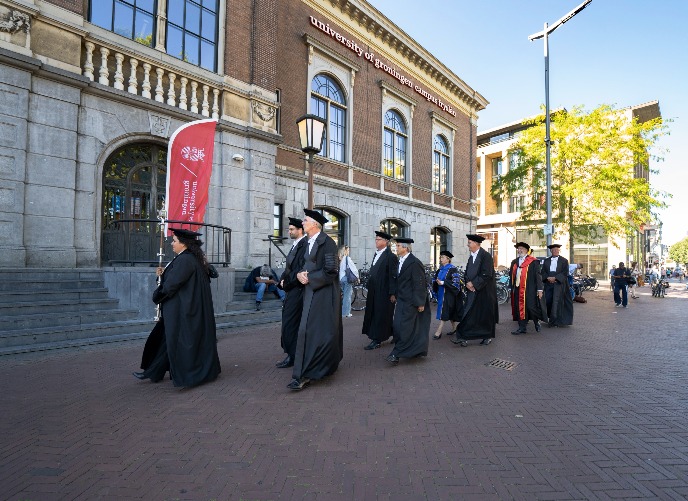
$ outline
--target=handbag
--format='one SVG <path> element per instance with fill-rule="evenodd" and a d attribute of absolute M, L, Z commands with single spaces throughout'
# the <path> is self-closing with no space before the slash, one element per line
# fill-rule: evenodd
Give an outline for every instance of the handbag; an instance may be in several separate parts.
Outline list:
<path fill-rule="evenodd" d="M 346 258 L 347 260 L 345 270 L 345 275 L 347 282 L 353 284 L 357 284 L 359 279 L 358 278 L 353 272 L 350 268 L 348 264 L 348 257 Z"/>
<path fill-rule="evenodd" d="M 631 285 L 636 285 L 637 281 L 636 282 L 636 278 L 632 277 L 629 277 L 627 280 L 628 284 Z"/>

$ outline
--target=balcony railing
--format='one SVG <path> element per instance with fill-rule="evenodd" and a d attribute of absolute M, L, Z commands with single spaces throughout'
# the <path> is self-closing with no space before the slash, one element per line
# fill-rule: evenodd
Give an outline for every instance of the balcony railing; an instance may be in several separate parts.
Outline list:
<path fill-rule="evenodd" d="M 166 67 L 158 62 L 144 59 L 137 54 L 130 54 L 123 50 L 108 47 L 93 41 L 85 41 L 83 51 L 83 75 L 93 81 L 97 78 L 98 83 L 150 99 L 209 117 L 220 118 L 220 89 L 207 82 L 201 81 L 198 77 L 191 74 L 184 74 L 176 69 Z"/>

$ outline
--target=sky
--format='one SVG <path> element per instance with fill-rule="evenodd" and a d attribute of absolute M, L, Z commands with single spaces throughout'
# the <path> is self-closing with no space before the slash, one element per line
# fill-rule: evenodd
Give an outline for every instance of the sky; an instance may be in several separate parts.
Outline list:
<path fill-rule="evenodd" d="M 672 195 L 666 201 L 669 207 L 660 212 L 663 229 L 663 243 L 670 245 L 688 236 L 688 25 L 688 0 L 593 0 L 586 8 L 549 36 L 550 108 L 582 106 L 589 111 L 603 103 L 622 108 L 658 100 L 662 118 L 671 120 L 669 137 L 663 137 L 654 153 L 663 157 L 663 161 L 651 161 L 650 168 L 660 170 L 649 179 L 653 187 Z M 545 22 L 551 25 L 580 4 L 582 0 L 386 0 L 367 0 L 376 8 L 491 103 L 479 114 L 478 129 L 482 131 L 538 114 L 545 101 L 543 40 L 529 41 L 527 36 L 542 31 Z"/>

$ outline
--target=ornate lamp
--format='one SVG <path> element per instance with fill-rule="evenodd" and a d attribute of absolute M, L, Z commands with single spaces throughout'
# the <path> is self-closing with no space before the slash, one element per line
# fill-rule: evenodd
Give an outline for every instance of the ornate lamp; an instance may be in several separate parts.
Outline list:
<path fill-rule="evenodd" d="M 321 118 L 315 115 L 307 114 L 298 119 L 297 123 L 302 151 L 308 154 L 309 171 L 308 182 L 308 207 L 313 209 L 313 156 L 322 150 L 322 144 L 324 139 L 326 122 Z"/>

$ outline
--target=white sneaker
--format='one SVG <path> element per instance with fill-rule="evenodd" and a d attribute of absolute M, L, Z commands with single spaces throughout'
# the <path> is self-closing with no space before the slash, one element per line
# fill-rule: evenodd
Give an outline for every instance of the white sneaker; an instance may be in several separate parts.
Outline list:
<path fill-rule="evenodd" d="M 621 303 L 615 305 L 615 307 L 618 307 L 616 308 L 623 306 L 620 304 Z"/>

